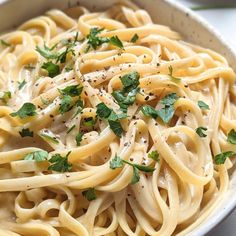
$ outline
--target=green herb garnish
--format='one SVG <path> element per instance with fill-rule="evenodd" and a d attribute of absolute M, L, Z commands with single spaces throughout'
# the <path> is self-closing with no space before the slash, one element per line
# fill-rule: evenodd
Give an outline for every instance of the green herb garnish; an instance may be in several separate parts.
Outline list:
<path fill-rule="evenodd" d="M 2 98 L 1 96 L 0 99 L 4 104 L 7 104 L 10 99 L 11 99 L 11 92 L 10 91 L 5 91 L 7 92 L 3 92 Z"/>
<path fill-rule="evenodd" d="M 235 152 L 231 151 L 226 151 L 228 152 L 223 152 L 219 154 L 214 157 L 215 162 L 217 165 L 224 164 L 227 158 L 229 158 L 235 155 Z"/>
<path fill-rule="evenodd" d="M 133 43 L 135 43 L 139 38 L 139 36 L 135 33 L 131 39 L 130 41 Z"/>
<path fill-rule="evenodd" d="M 21 90 L 27 83 L 24 79 L 22 82 L 18 82 L 18 89 Z"/>
<path fill-rule="evenodd" d="M 140 178 L 139 173 L 139 171 L 148 172 L 152 172 L 156 169 L 148 166 L 147 166 L 135 164 L 125 160 L 122 160 L 119 156 L 115 155 L 115 156 L 110 162 L 110 168 L 112 169 L 121 168 L 125 165 L 123 164 L 127 164 L 133 167 L 133 175 L 131 180 L 131 184 L 134 184 L 138 182 Z"/>
<path fill-rule="evenodd" d="M 84 118 L 83 123 L 83 125 L 89 127 L 93 127 L 96 123 L 96 119 L 95 119 L 92 117 L 86 117 L 88 118 Z"/>
<path fill-rule="evenodd" d="M 81 95 L 83 88 L 84 87 L 79 87 L 79 85 L 70 85 L 72 86 L 67 86 L 67 87 L 61 90 L 59 90 L 60 93 L 64 95 L 68 95 L 72 97 L 79 96 Z"/>
<path fill-rule="evenodd" d="M 16 112 L 14 112 L 10 114 L 12 117 L 19 116 L 20 118 L 24 118 L 28 116 L 33 116 L 37 114 L 36 111 L 36 106 L 34 104 L 30 103 L 24 103 L 22 107 Z"/>
<path fill-rule="evenodd" d="M 203 110 L 209 110 L 209 108 L 210 110 L 209 105 L 202 101 L 198 101 L 198 105 L 200 109 L 201 108 Z"/>
<path fill-rule="evenodd" d="M 56 59 L 60 56 L 59 55 L 58 53 L 53 52 L 54 48 L 58 45 L 57 44 L 50 48 L 44 44 L 44 45 L 41 49 L 37 44 L 36 48 L 36 52 L 37 50 L 40 54 L 40 55 L 49 60 Z"/>
<path fill-rule="evenodd" d="M 160 162 L 159 155 L 160 154 L 156 151 L 152 151 L 152 152 L 148 154 L 148 157 L 152 159 L 157 162 Z"/>
<path fill-rule="evenodd" d="M 67 95 L 63 96 L 63 98 L 62 96 L 60 105 L 59 110 L 60 114 L 63 114 L 67 112 L 72 109 L 73 105 L 73 100 L 71 96 Z"/>
<path fill-rule="evenodd" d="M 79 132 L 76 136 L 75 138 L 77 146 L 80 146 L 80 144 L 82 140 L 82 138 L 84 134 L 81 132 Z"/>
<path fill-rule="evenodd" d="M 49 160 L 50 164 L 51 163 L 53 164 L 48 167 L 48 170 L 52 170 L 58 172 L 67 172 L 71 170 L 72 168 L 72 164 L 68 162 L 68 156 L 69 156 L 71 152 L 68 152 L 65 157 L 61 156 L 60 154 L 56 154 L 52 156 Z"/>
<path fill-rule="evenodd" d="M 96 49 L 101 45 L 104 43 L 108 43 L 110 41 L 109 38 L 103 38 L 98 36 L 99 33 L 105 29 L 100 29 L 96 27 L 97 28 L 92 28 L 91 27 L 90 32 L 87 36 L 88 42 L 87 42 L 89 46 L 88 47 L 87 51 L 89 51 L 89 50 L 91 46 L 94 50 Z"/>
<path fill-rule="evenodd" d="M 206 129 L 208 128 L 203 127 L 199 127 L 196 129 L 196 133 L 200 136 L 198 137 L 205 137 L 208 135 L 203 132 L 208 130 Z"/>
<path fill-rule="evenodd" d="M 68 135 L 76 126 L 76 125 L 72 125 L 66 132 Z"/>
<path fill-rule="evenodd" d="M 164 106 L 159 110 L 157 110 L 157 113 L 160 118 L 161 118 L 164 123 L 168 123 L 172 118 L 174 115 L 175 110 L 174 109 L 174 104 L 179 97 L 178 96 L 176 93 L 172 93 L 167 95 L 159 102 Z"/>
<path fill-rule="evenodd" d="M 25 128 L 27 129 L 21 129 L 23 130 L 19 131 L 19 133 L 21 136 L 22 137 L 33 137 L 33 131 L 30 131 L 29 128 Z"/>
<path fill-rule="evenodd" d="M 41 137 L 49 141 L 50 142 L 54 143 L 55 144 L 59 144 L 59 142 L 56 137 L 51 136 L 47 134 L 43 133 L 44 134 L 40 134 Z"/>
<path fill-rule="evenodd" d="M 232 144 L 236 145 L 236 131 L 233 129 L 231 129 L 227 136 L 227 142 L 231 143 Z"/>
<path fill-rule="evenodd" d="M 109 43 L 113 45 L 122 49 L 124 48 L 122 41 L 117 37 L 119 36 L 112 36 L 110 39 Z"/>
<path fill-rule="evenodd" d="M 2 39 L 1 39 L 0 40 L 0 44 L 4 46 L 9 47 L 12 45 L 8 43 L 4 40 Z"/>
<path fill-rule="evenodd" d="M 156 110 L 152 107 L 148 105 L 144 105 L 144 107 L 143 105 L 141 109 L 142 113 L 146 116 L 149 116 L 155 119 L 158 117 L 158 113 L 157 110 Z"/>
<path fill-rule="evenodd" d="M 58 75 L 59 73 L 60 75 L 60 67 L 56 64 L 54 64 L 54 63 L 50 61 L 46 63 L 42 63 L 44 64 L 40 67 L 43 69 L 47 70 L 49 77 L 53 78 L 54 77 Z"/>
<path fill-rule="evenodd" d="M 82 192 L 82 195 L 89 201 L 95 200 L 97 197 L 96 198 L 96 193 L 94 188 L 89 188 L 89 189 Z"/>
<path fill-rule="evenodd" d="M 173 68 L 171 65 L 167 68 L 169 69 L 169 74 L 168 75 L 173 82 L 177 82 L 181 81 L 181 78 L 176 78 L 178 77 L 173 76 Z"/>
<path fill-rule="evenodd" d="M 24 160 L 33 160 L 37 162 L 46 161 L 48 157 L 48 152 L 41 150 L 42 151 L 37 151 L 29 153 L 24 156 Z"/>

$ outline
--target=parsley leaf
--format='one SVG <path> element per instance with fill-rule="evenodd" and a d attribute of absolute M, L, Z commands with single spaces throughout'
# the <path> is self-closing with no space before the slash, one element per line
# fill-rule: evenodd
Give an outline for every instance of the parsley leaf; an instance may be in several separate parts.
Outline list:
<path fill-rule="evenodd" d="M 124 164 L 121 158 L 116 154 L 114 158 L 110 161 L 110 168 L 113 169 L 119 168 L 123 167 Z"/>
<path fill-rule="evenodd" d="M 77 146 L 80 146 L 80 144 L 82 140 L 84 134 L 81 132 L 79 132 L 76 136 L 75 138 Z"/>
<path fill-rule="evenodd" d="M 131 180 L 131 184 L 137 184 L 135 183 L 139 182 L 140 178 L 139 172 L 138 167 L 137 169 L 134 165 L 133 167 L 133 175 Z"/>
<path fill-rule="evenodd" d="M 158 116 L 161 118 L 164 123 L 168 123 L 172 118 L 174 115 L 175 110 L 174 109 L 174 104 L 179 97 L 178 96 L 176 93 L 172 93 L 167 95 L 160 101 L 160 103 L 165 106 L 163 107 L 157 111 Z"/>
<path fill-rule="evenodd" d="M 89 46 L 87 50 L 87 52 L 90 48 L 91 46 L 94 50 L 98 47 L 104 43 L 108 43 L 110 41 L 109 38 L 103 38 L 98 36 L 99 33 L 105 29 L 100 29 L 96 27 L 97 28 L 92 28 L 91 27 L 90 32 L 87 36 L 88 42 L 87 42 Z"/>
<path fill-rule="evenodd" d="M 105 103 L 102 102 L 97 105 L 97 109 L 96 114 L 97 112 L 98 117 L 102 118 L 107 119 L 110 127 L 113 132 L 119 137 L 121 137 L 123 130 L 121 125 L 119 121 L 120 118 L 125 118 L 126 116 L 122 114 L 121 115 L 117 115 L 114 111 L 106 106 Z"/>
<path fill-rule="evenodd" d="M 67 86 L 67 87 L 61 90 L 59 90 L 60 93 L 64 95 L 68 95 L 72 97 L 79 96 L 81 95 L 83 89 L 82 85 L 80 88 L 79 85 L 70 85 L 72 86 Z"/>
<path fill-rule="evenodd" d="M 40 98 L 41 102 L 45 105 L 49 105 L 50 103 L 51 102 L 47 100 L 40 96 Z"/>
<path fill-rule="evenodd" d="M 63 98 L 62 96 L 60 105 L 59 110 L 60 114 L 63 114 L 72 109 L 73 105 L 72 102 L 73 104 L 73 100 L 71 96 L 67 95 L 63 96 Z"/>
<path fill-rule="evenodd" d="M 29 128 L 25 128 L 27 129 L 23 129 L 20 131 L 19 132 L 22 138 L 23 137 L 28 137 L 26 136 L 30 137 L 33 137 L 33 131 L 30 131 Z"/>
<path fill-rule="evenodd" d="M 47 160 L 48 156 L 48 152 L 41 150 L 42 151 L 37 151 L 29 153 L 24 156 L 24 160 L 36 160 L 34 161 L 39 162 Z"/>
<path fill-rule="evenodd" d="M 139 80 L 140 76 L 138 72 L 134 71 L 131 72 L 121 77 L 121 81 L 123 85 L 123 89 L 121 90 L 115 91 L 111 94 L 118 103 L 120 107 L 123 112 L 127 112 L 128 106 L 133 104 L 134 103 L 136 98 L 136 95 L 139 91 L 139 87 L 138 89 L 139 84 Z"/>
<path fill-rule="evenodd" d="M 157 162 L 160 162 L 159 155 L 160 154 L 156 151 L 152 151 L 152 152 L 148 154 L 148 157 L 152 159 Z"/>
<path fill-rule="evenodd" d="M 89 201 L 95 200 L 97 197 L 96 198 L 96 193 L 94 188 L 89 188 L 89 189 L 82 192 L 82 195 Z"/>
<path fill-rule="evenodd" d="M 2 39 L 0 39 L 0 44 L 7 47 L 12 46 L 4 40 Z"/>
<path fill-rule="evenodd" d="M 219 154 L 214 157 L 215 162 L 217 165 L 224 164 L 226 160 L 226 158 L 229 158 L 235 155 L 236 153 L 232 151 L 226 151 L 228 152 L 223 152 Z"/>
<path fill-rule="evenodd" d="M 93 117 L 87 117 L 89 118 L 84 118 L 83 125 L 87 126 L 88 127 L 93 127 L 95 125 L 96 121 Z"/>
<path fill-rule="evenodd" d="M 173 82 L 177 82 L 181 81 L 181 78 L 174 77 L 173 74 L 173 67 L 170 65 L 168 69 L 169 69 L 169 74 L 168 74 L 170 78 Z"/>
<path fill-rule="evenodd" d="M 24 79 L 22 82 L 18 82 L 18 89 L 21 90 L 27 83 Z"/>
<path fill-rule="evenodd" d="M 200 136 L 198 137 L 205 137 L 208 135 L 203 132 L 208 130 L 206 129 L 208 128 L 203 127 L 199 127 L 196 129 L 196 133 Z"/>
<path fill-rule="evenodd" d="M 121 125 L 119 121 L 108 120 L 109 125 L 111 130 L 117 135 L 115 136 L 121 137 L 123 132 L 122 126 Z"/>
<path fill-rule="evenodd" d="M 59 73 L 60 75 L 60 67 L 56 64 L 54 64 L 54 63 L 50 61 L 46 63 L 42 63 L 44 64 L 40 67 L 42 68 L 46 70 L 47 70 L 49 77 L 53 78 L 54 77 L 58 75 Z"/>
<path fill-rule="evenodd" d="M 2 98 L 1 96 L 0 99 L 4 104 L 7 104 L 9 100 L 10 98 L 11 100 L 11 92 L 10 91 L 5 91 L 7 92 L 3 92 Z"/>
<path fill-rule="evenodd" d="M 158 113 L 157 110 L 156 110 L 152 107 L 148 105 L 144 105 L 144 107 L 143 105 L 141 109 L 142 113 L 146 116 L 149 116 L 155 119 L 158 117 Z"/>
<path fill-rule="evenodd" d="M 109 43 L 122 49 L 124 48 L 122 41 L 117 37 L 119 36 L 112 36 L 110 39 Z"/>
<path fill-rule="evenodd" d="M 76 126 L 76 125 L 72 125 L 66 132 L 68 135 Z"/>
<path fill-rule="evenodd" d="M 28 116 L 33 116 L 37 114 L 36 111 L 36 106 L 34 104 L 30 103 L 24 103 L 22 107 L 16 112 L 14 112 L 10 114 L 12 117 L 19 116 L 20 118 L 24 118 Z"/>
<path fill-rule="evenodd" d="M 67 172 L 71 170 L 72 168 L 72 164 L 68 162 L 68 156 L 69 156 L 71 152 L 68 152 L 66 156 L 64 157 L 59 154 L 56 154 L 52 156 L 49 160 L 50 164 L 51 163 L 53 164 L 48 167 L 48 170 L 51 170 L 59 172 Z"/>
<path fill-rule="evenodd" d="M 201 108 L 203 110 L 209 110 L 209 108 L 210 110 L 209 105 L 202 101 L 198 101 L 198 105 L 200 109 Z"/>
<path fill-rule="evenodd" d="M 227 142 L 231 143 L 232 144 L 236 145 L 236 131 L 233 129 L 231 129 L 227 136 Z"/>
<path fill-rule="evenodd" d="M 55 144 L 59 144 L 59 142 L 56 137 L 51 136 L 47 134 L 43 133 L 44 134 L 40 134 L 41 137 Z"/>
<path fill-rule="evenodd" d="M 55 45 L 51 48 L 50 48 L 44 44 L 44 45 L 41 49 L 37 44 L 36 48 L 36 52 L 37 50 L 40 54 L 40 55 L 49 60 L 52 59 L 56 59 L 60 56 L 58 55 L 60 54 L 53 52 L 54 47 L 55 49 Z"/>
<path fill-rule="evenodd" d="M 133 167 L 133 175 L 131 180 L 131 184 L 134 184 L 138 182 L 140 178 L 139 173 L 139 171 L 148 172 L 152 172 L 156 169 L 148 166 L 147 166 L 135 164 L 125 160 L 122 160 L 119 156 L 115 155 L 115 156 L 110 162 L 110 168 L 113 169 L 119 168 L 123 167 L 124 163 L 129 165 Z"/>
<path fill-rule="evenodd" d="M 139 36 L 135 33 L 131 39 L 130 41 L 133 43 L 135 43 L 139 38 Z"/>

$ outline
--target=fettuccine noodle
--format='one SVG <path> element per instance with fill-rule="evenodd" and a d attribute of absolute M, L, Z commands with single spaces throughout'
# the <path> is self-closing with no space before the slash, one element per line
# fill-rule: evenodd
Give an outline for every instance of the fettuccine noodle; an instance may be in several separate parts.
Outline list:
<path fill-rule="evenodd" d="M 163 236 L 174 235 L 190 235 L 192 231 L 205 221 L 216 206 L 221 202 L 228 187 L 230 175 L 228 170 L 234 166 L 236 119 L 236 100 L 235 73 L 229 66 L 224 57 L 213 51 L 184 42 L 178 33 L 165 26 L 153 23 L 149 14 L 128 2 L 116 5 L 104 12 L 92 13 L 82 7 L 75 7 L 63 12 L 59 10 L 51 10 L 42 16 L 27 21 L 16 30 L 1 36 L 0 57 L 0 236 L 69 236 L 128 235 L 132 236 L 157 235 Z"/>

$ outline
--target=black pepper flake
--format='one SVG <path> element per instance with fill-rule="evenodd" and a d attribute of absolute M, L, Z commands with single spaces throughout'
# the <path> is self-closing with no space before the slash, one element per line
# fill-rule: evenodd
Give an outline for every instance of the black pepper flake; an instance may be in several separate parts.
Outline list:
<path fill-rule="evenodd" d="M 128 142 L 126 142 L 125 144 L 124 142 L 124 146 L 128 146 Z"/>
<path fill-rule="evenodd" d="M 51 114 L 49 116 L 52 118 L 55 116 Z"/>
<path fill-rule="evenodd" d="M 145 97 L 145 101 L 146 101 L 150 98 L 149 97 L 150 96 Z"/>
<path fill-rule="evenodd" d="M 184 85 L 185 88 L 188 88 L 188 85 Z"/>

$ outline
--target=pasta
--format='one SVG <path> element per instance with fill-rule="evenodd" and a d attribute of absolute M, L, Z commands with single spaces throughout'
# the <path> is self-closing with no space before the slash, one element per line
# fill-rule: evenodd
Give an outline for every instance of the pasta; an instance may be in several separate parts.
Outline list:
<path fill-rule="evenodd" d="M 224 57 L 213 51 L 182 41 L 180 35 L 166 26 L 153 23 L 148 13 L 129 2 L 122 2 L 103 12 L 92 13 L 83 7 L 74 7 L 63 12 L 59 10 L 51 10 L 45 14 L 23 23 L 17 30 L 1 35 L 0 58 L 0 235 L 19 236 L 40 236 L 139 235 L 187 235 L 205 221 L 213 210 L 223 198 L 228 187 L 230 175 L 234 167 L 234 157 L 236 150 L 236 98 L 235 73 L 229 66 Z"/>

